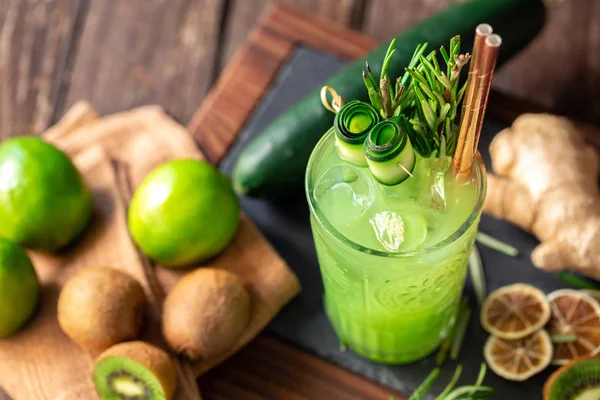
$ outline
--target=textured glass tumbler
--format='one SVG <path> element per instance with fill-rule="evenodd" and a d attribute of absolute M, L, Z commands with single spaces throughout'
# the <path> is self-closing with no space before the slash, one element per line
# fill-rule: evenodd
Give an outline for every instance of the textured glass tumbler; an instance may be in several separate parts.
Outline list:
<path fill-rule="evenodd" d="M 311 225 L 325 291 L 324 300 L 327 314 L 340 341 L 362 356 L 378 362 L 393 364 L 407 363 L 422 359 L 436 349 L 452 325 L 461 297 L 466 274 L 469 255 L 473 248 L 486 190 L 485 169 L 480 158 L 476 158 L 473 168 L 476 190 L 475 203 L 463 224 L 454 233 L 437 243 L 411 253 L 395 253 L 372 250 L 353 242 L 338 231 L 328 222 L 314 197 L 315 184 L 320 175 L 324 152 L 332 146 L 333 136 L 329 133 L 322 138 L 313 151 L 307 167 L 305 187 L 310 210 Z"/>

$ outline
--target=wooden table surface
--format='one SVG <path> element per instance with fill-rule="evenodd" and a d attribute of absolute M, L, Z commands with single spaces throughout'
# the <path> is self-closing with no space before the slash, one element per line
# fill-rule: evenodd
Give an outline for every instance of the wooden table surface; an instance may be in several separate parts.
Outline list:
<path fill-rule="evenodd" d="M 21 133 L 40 133 L 77 99 L 85 98 L 93 102 L 102 112 L 107 113 L 150 102 L 162 104 L 179 122 L 187 123 L 218 75 L 244 40 L 270 0 L 0 0 L 0 138 Z M 596 0 L 547 0 L 561 4 L 550 11 L 546 29 L 534 44 L 504 68 L 495 78 L 496 88 L 536 102 L 554 110 L 563 111 L 595 123 L 600 119 L 600 59 L 600 2 Z M 307 9 L 363 32 L 379 40 L 385 39 L 453 3 L 465 0 L 281 0 Z"/>
<path fill-rule="evenodd" d="M 0 139 L 17 134 L 39 134 L 60 117 L 66 108 L 79 99 L 88 99 L 103 113 L 110 113 L 143 104 L 159 103 L 179 122 L 187 124 L 204 97 L 267 5 L 266 0 L 0 0 Z M 533 101 L 553 110 L 567 113 L 592 122 L 600 120 L 600 98 L 595 94 L 600 87 L 600 62 L 595 50 L 600 50 L 600 3 L 596 0 L 568 0 L 550 12 L 547 28 L 535 43 L 502 70 L 496 77 L 496 87 Z M 201 379 L 201 388 L 207 399 L 386 399 L 399 395 L 295 349 L 287 344 L 263 335 L 225 364 Z M 282 2 L 301 6 L 379 39 L 384 39 L 458 0 L 286 0 Z M 258 362 L 261 368 L 251 368 Z"/>

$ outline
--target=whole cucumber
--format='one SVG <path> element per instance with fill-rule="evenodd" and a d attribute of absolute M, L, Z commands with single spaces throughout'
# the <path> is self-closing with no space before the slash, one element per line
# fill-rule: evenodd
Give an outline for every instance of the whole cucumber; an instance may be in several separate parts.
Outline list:
<path fill-rule="evenodd" d="M 334 115 L 323 108 L 319 95 L 320 86 L 300 102 L 281 115 L 253 140 L 241 153 L 234 168 L 233 181 L 237 192 L 248 196 L 275 199 L 302 191 L 305 170 L 311 151 L 323 134 L 332 126 Z M 471 51 L 476 25 L 485 22 L 491 24 L 495 32 L 502 36 L 503 42 L 498 61 L 499 65 L 526 46 L 543 27 L 545 16 L 545 10 L 542 0 L 471 0 L 454 6 L 397 36 L 396 52 L 389 66 L 390 76 L 394 77 L 402 75 L 417 45 L 428 41 L 428 51 L 447 44 L 452 36 L 460 34 L 462 41 L 461 49 L 463 53 Z M 346 101 L 354 100 L 369 101 L 367 91 L 360 75 L 367 59 L 374 75 L 379 76 L 381 65 L 388 46 L 387 42 L 364 58 L 348 66 L 324 83 L 335 88 Z"/>

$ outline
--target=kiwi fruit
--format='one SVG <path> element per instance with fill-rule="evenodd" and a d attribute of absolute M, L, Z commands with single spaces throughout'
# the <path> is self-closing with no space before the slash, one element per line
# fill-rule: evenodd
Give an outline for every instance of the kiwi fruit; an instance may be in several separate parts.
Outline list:
<path fill-rule="evenodd" d="M 600 399 L 600 356 L 589 356 L 576 359 L 560 368 L 552 374 L 546 382 L 544 388 L 544 400 L 595 400 Z"/>
<path fill-rule="evenodd" d="M 120 343 L 110 348 L 100 355 L 93 370 L 93 379 L 96 390 L 102 400 L 145 400 L 172 399 L 177 385 L 177 375 L 173 364 L 168 354 L 161 349 L 147 343 L 139 341 Z"/>
<path fill-rule="evenodd" d="M 163 312 L 163 334 L 170 347 L 176 352 L 192 360 L 206 359 L 220 355 L 233 347 L 247 326 L 250 318 L 250 296 L 242 281 L 237 275 L 221 269 L 201 268 L 183 277 L 175 286 L 165 300 Z"/>
<path fill-rule="evenodd" d="M 135 339 L 140 329 L 145 303 L 145 295 L 142 287 L 135 278 L 124 272 L 105 267 L 89 267 L 78 272 L 65 284 L 60 294 L 58 302 L 58 321 L 61 328 L 67 336 L 76 343 L 85 348 L 100 352 L 118 343 Z"/>

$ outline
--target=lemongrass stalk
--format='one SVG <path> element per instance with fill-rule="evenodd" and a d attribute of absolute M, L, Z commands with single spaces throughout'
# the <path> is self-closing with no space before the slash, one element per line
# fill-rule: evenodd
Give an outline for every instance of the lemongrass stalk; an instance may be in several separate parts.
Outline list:
<path fill-rule="evenodd" d="M 456 330 L 452 342 L 450 352 L 450 360 L 457 360 L 465 338 L 467 329 L 471 314 L 471 310 L 465 302 L 463 302 L 463 306 L 461 308 L 456 321 Z"/>
<path fill-rule="evenodd" d="M 455 336 L 457 327 L 458 317 L 460 313 L 463 306 L 462 301 L 456 312 L 454 322 L 445 338 L 441 341 L 440 347 L 436 356 L 436 365 L 439 366 L 443 365 L 447 358 Z"/>
<path fill-rule="evenodd" d="M 495 238 L 482 232 L 478 232 L 476 236 L 476 240 L 483 245 L 487 247 L 509 256 L 515 257 L 519 255 L 519 251 L 514 247 Z"/>
<path fill-rule="evenodd" d="M 473 249 L 469 257 L 469 270 L 471 278 L 474 288 L 477 300 L 479 307 L 481 307 L 487 295 L 487 287 L 486 280 L 481 257 L 477 247 L 473 245 Z"/>

